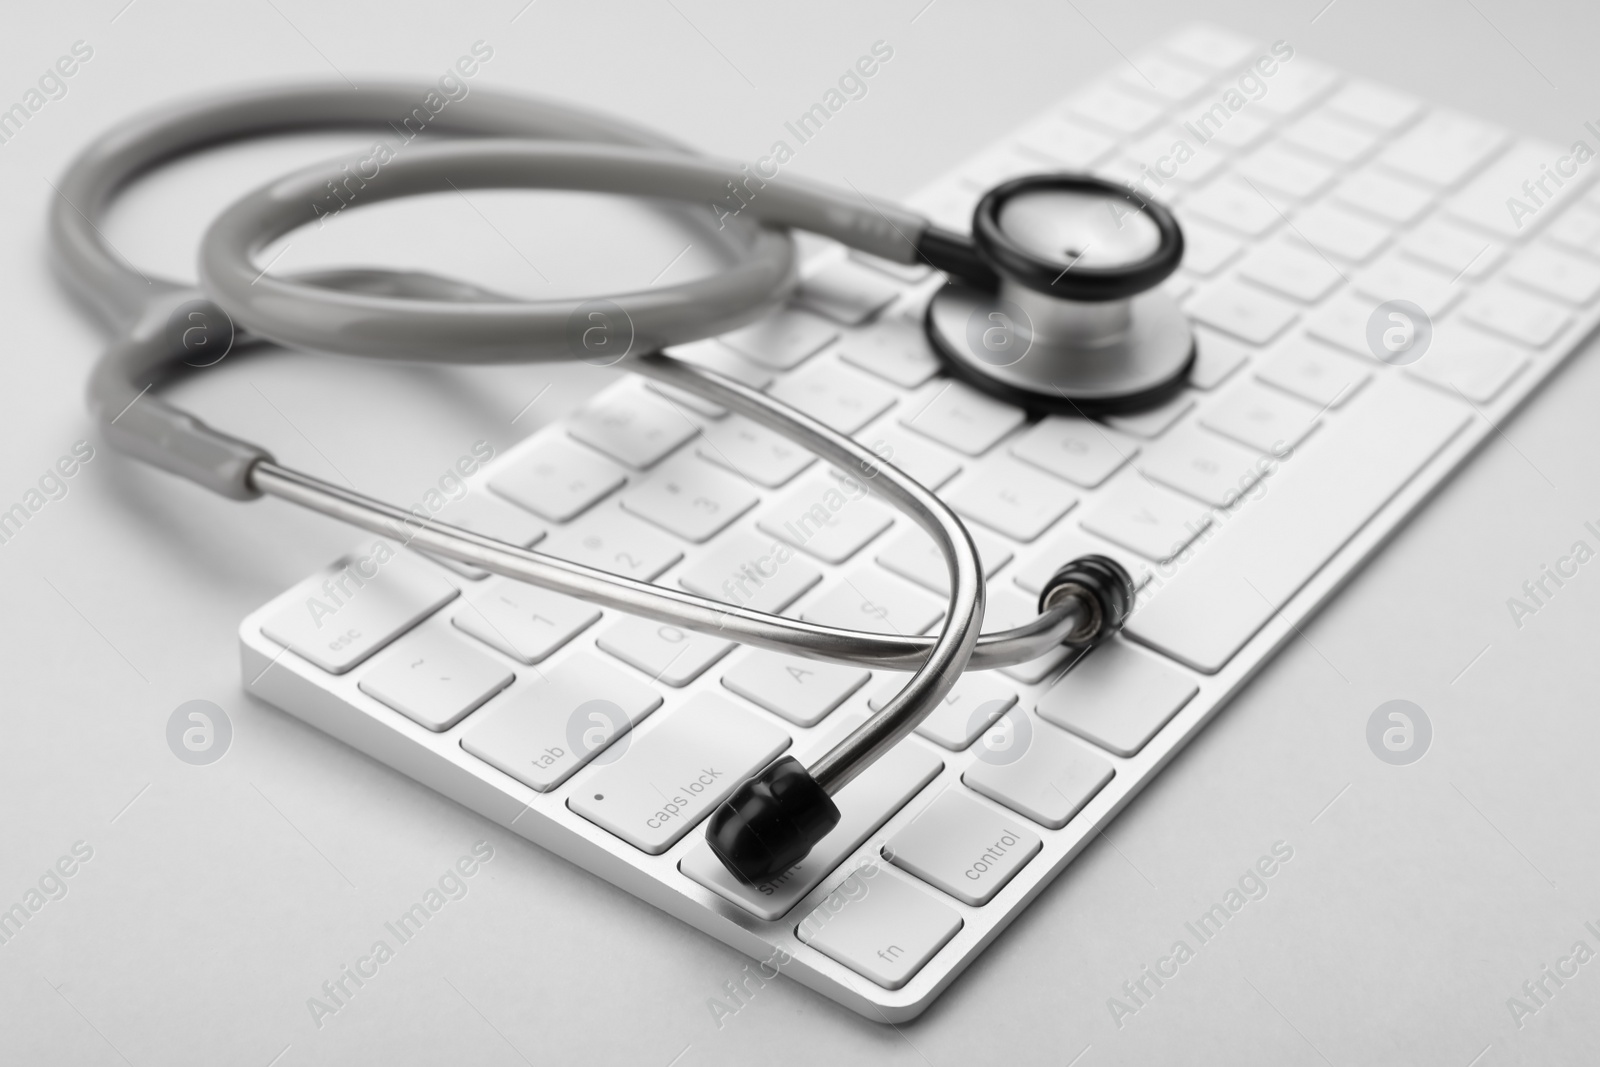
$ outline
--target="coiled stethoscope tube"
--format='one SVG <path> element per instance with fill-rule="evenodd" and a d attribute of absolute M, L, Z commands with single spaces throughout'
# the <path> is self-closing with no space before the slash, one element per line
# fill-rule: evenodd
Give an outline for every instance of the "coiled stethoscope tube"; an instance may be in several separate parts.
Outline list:
<path fill-rule="evenodd" d="M 134 177 L 168 160 L 222 142 L 284 132 L 385 125 L 423 95 L 417 86 L 381 85 L 358 91 L 326 85 L 256 91 L 151 112 L 103 136 L 70 165 L 51 211 L 51 232 L 60 271 L 118 334 L 91 374 L 88 400 L 108 439 L 131 454 L 236 500 L 275 495 L 427 551 L 634 614 L 781 652 L 915 672 L 900 694 L 807 770 L 787 756 L 745 783 L 713 816 L 707 836 L 724 863 L 746 881 L 761 881 L 797 862 L 839 820 L 830 797 L 915 728 L 969 666 L 981 669 L 1028 661 L 1062 643 L 1088 646 L 1118 629 L 1131 604 L 1131 584 L 1122 568 L 1097 556 L 1073 562 L 1046 587 L 1038 619 L 1012 630 L 980 636 L 984 588 L 975 549 L 961 521 L 933 494 L 856 442 L 756 390 L 657 353 L 661 347 L 726 332 L 778 307 L 798 282 L 790 227 L 808 230 L 900 263 L 926 258 L 942 269 L 980 275 L 988 270 L 961 238 L 937 230 L 913 213 L 796 179 L 769 180 L 738 217 L 698 222 L 734 259 L 733 265 L 696 281 L 605 298 L 631 321 L 635 352 L 623 366 L 720 404 L 782 434 L 837 467 L 876 471 L 876 490 L 932 536 L 946 560 L 951 588 L 940 632 L 932 637 L 883 635 L 804 623 L 625 578 L 430 521 L 278 464 L 265 449 L 214 430 L 150 391 L 182 370 L 188 352 L 169 319 L 193 301 L 240 331 L 234 345 L 268 341 L 374 358 L 459 363 L 502 363 L 579 358 L 569 339 L 572 317 L 591 300 L 521 301 L 427 274 L 373 270 L 326 271 L 299 277 L 270 275 L 253 264 L 253 256 L 278 236 L 312 222 L 329 178 L 345 179 L 336 162 L 299 171 L 248 194 L 215 221 L 201 244 L 201 288 L 151 278 L 120 262 L 96 225 L 114 195 Z M 551 102 L 481 91 L 436 117 L 432 130 L 462 137 L 404 148 L 361 185 L 363 203 L 449 189 L 512 188 L 575 189 L 698 203 L 717 201 L 740 175 L 736 166 L 698 157 L 662 137 L 603 116 Z"/>

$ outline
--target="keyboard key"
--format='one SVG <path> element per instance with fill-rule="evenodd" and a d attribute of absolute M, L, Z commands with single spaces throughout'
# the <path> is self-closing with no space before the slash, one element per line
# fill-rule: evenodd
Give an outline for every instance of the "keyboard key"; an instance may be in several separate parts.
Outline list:
<path fill-rule="evenodd" d="M 1334 172 L 1332 168 L 1285 145 L 1278 143 L 1270 143 L 1236 164 L 1235 172 L 1247 180 L 1298 200 L 1305 200 L 1314 196 L 1333 180 Z"/>
<path fill-rule="evenodd" d="M 1068 100 L 1067 108 L 1074 118 L 1088 125 L 1105 129 L 1113 133 L 1125 135 L 1137 135 L 1149 129 L 1163 115 L 1161 107 L 1122 92 L 1107 83 L 1102 82 Z"/>
<path fill-rule="evenodd" d="M 1115 776 L 1110 762 L 1047 723 L 1031 718 L 1021 706 L 1011 709 L 1002 723 L 1027 719 L 1028 726 L 1014 725 L 1007 731 L 1012 738 L 1028 735 L 1019 755 L 1007 759 L 1009 753 L 973 762 L 961 777 L 964 785 L 1048 829 L 1061 829 Z"/>
<path fill-rule="evenodd" d="M 1272 491 L 1232 517 L 1227 531 L 1150 597 L 1128 622 L 1127 631 L 1136 638 L 1199 670 L 1212 673 L 1219 669 L 1430 459 L 1457 434 L 1472 414 L 1462 404 L 1396 377 L 1388 377 L 1361 392 L 1341 414 L 1274 476 Z"/>
<path fill-rule="evenodd" d="M 1042 849 L 1040 837 L 961 790 L 951 789 L 940 795 L 884 845 L 884 855 L 893 863 L 970 906 L 984 906 Z"/>
<path fill-rule="evenodd" d="M 796 301 L 829 319 L 847 326 L 855 326 L 866 322 L 899 296 L 903 290 L 899 284 L 849 258 L 844 258 L 803 279 L 795 295 Z"/>
<path fill-rule="evenodd" d="M 1211 390 L 1226 380 L 1241 366 L 1249 360 L 1252 351 L 1229 339 L 1202 328 L 1195 331 L 1196 359 L 1191 371 L 1189 384 L 1196 389 Z"/>
<path fill-rule="evenodd" d="M 908 264 L 885 259 L 859 250 L 851 250 L 849 254 L 851 259 L 890 277 L 907 284 L 918 282 L 929 276 L 932 270 L 923 260 Z"/>
<path fill-rule="evenodd" d="M 758 382 L 752 388 L 764 388 L 771 380 L 771 372 L 750 363 L 712 338 L 665 350 L 665 354 L 703 370 L 710 370 L 749 385 L 751 378 Z M 711 419 L 723 419 L 728 413 L 726 408 L 682 389 L 648 379 L 643 385 L 648 391 L 663 399 L 669 406 L 679 411 L 685 421 L 691 421 L 687 412 L 692 411 Z"/>
<path fill-rule="evenodd" d="M 1025 126 L 1018 134 L 1017 141 L 1020 146 L 1069 171 L 1087 172 L 1108 156 L 1115 147 L 1116 141 L 1106 134 L 1092 130 L 1063 116 L 1051 115 Z"/>
<path fill-rule="evenodd" d="M 1052 533 L 1013 569 L 1012 580 L 1015 585 L 1037 598 L 1050 578 L 1064 565 L 1084 556 L 1095 554 L 1108 556 L 1125 568 L 1134 581 L 1136 588 L 1142 588 L 1152 578 L 1149 564 L 1133 552 L 1111 545 L 1068 526 Z M 986 629 L 993 629 L 990 620 L 986 620 Z"/>
<path fill-rule="evenodd" d="M 1151 479 L 1215 507 L 1230 508 L 1262 477 L 1262 457 L 1256 452 L 1223 439 L 1188 423 L 1148 448 L 1136 462 L 1138 469 Z"/>
<path fill-rule="evenodd" d="M 891 990 L 903 987 L 962 928 L 963 920 L 955 910 L 927 892 L 874 866 L 853 872 L 796 927 L 797 938 L 878 985 Z"/>
<path fill-rule="evenodd" d="M 1434 217 L 1403 238 L 1401 248 L 1407 255 L 1438 267 L 1453 279 L 1481 280 L 1496 268 L 1505 256 L 1505 246 L 1467 230 L 1440 217 Z"/>
<path fill-rule="evenodd" d="M 903 405 L 900 414 L 900 424 L 922 435 L 970 456 L 981 455 L 1026 420 L 1024 412 L 1020 409 L 993 399 L 958 381 L 946 379 L 928 385 Z"/>
<path fill-rule="evenodd" d="M 1037 596 L 1028 596 L 1013 586 L 997 583 L 989 588 L 985 608 L 984 629 L 989 633 L 1015 628 L 1038 618 Z M 1058 646 L 1030 661 L 1000 669 L 999 673 L 1023 684 L 1034 684 L 1057 670 L 1076 655 L 1076 651 L 1062 646 Z"/>
<path fill-rule="evenodd" d="M 1295 321 L 1299 312 L 1294 304 L 1230 280 L 1211 285 L 1188 304 L 1188 311 L 1195 320 L 1251 344 L 1262 345 L 1277 337 Z"/>
<path fill-rule="evenodd" d="M 886 420 L 855 435 L 857 440 L 872 450 L 886 462 L 896 467 L 926 488 L 937 489 L 946 483 L 962 469 L 962 463 L 953 454 Z"/>
<path fill-rule="evenodd" d="M 450 502 L 435 517 L 437 521 L 523 548 L 529 548 L 545 536 L 545 528 L 525 511 L 497 497 L 481 492 L 469 492 L 466 496 Z M 425 553 L 429 558 L 458 574 L 473 580 L 479 580 L 487 576 L 488 572 L 471 565 Z"/>
<path fill-rule="evenodd" d="M 1171 295 L 1172 299 L 1181 303 L 1192 293 L 1199 284 L 1199 279 L 1185 271 L 1179 270 L 1161 284 L 1160 289 Z"/>
<path fill-rule="evenodd" d="M 641 581 L 652 581 L 680 559 L 683 554 L 677 544 L 650 526 L 629 515 L 614 505 L 608 505 L 585 516 L 576 524 L 556 530 L 539 548 L 542 553 L 605 570 Z"/>
<path fill-rule="evenodd" d="M 353 668 L 458 595 L 458 590 L 436 567 L 383 541 L 374 541 L 370 548 L 351 554 L 328 569 L 301 582 L 280 608 L 262 623 L 261 633 L 329 673 L 341 674 Z"/>
<path fill-rule="evenodd" d="M 567 430 L 576 439 L 604 454 L 635 469 L 649 468 L 700 431 L 699 427 L 670 404 L 650 395 L 642 383 L 624 383 L 624 387 L 609 389 L 568 417 Z"/>
<path fill-rule="evenodd" d="M 989 671 L 965 673 L 941 702 L 915 729 L 918 734 L 950 750 L 959 751 L 964 749 L 997 718 L 1017 702 L 1016 691 Z M 875 711 L 880 710 L 905 687 L 912 675 L 902 672 L 887 672 L 884 680 L 869 698 L 869 706 Z"/>
<path fill-rule="evenodd" d="M 1418 100 L 1393 90 L 1367 82 L 1353 81 L 1347 83 L 1332 95 L 1326 104 L 1329 109 L 1382 130 L 1390 131 L 1398 129 L 1416 117 L 1423 108 Z"/>
<path fill-rule="evenodd" d="M 626 616 L 597 638 L 598 648 L 651 676 L 652 680 L 676 687 L 685 686 L 731 650 L 734 643 L 636 616 Z"/>
<path fill-rule="evenodd" d="M 1190 675 L 1117 637 L 1094 648 L 1038 699 L 1037 710 L 1039 716 L 1123 757 L 1133 757 L 1198 691 L 1198 686 Z"/>
<path fill-rule="evenodd" d="M 837 360 L 815 361 L 801 370 L 779 380 L 769 391 L 769 395 L 816 419 L 840 433 L 853 434 L 896 402 L 899 394 L 894 389 Z"/>
<path fill-rule="evenodd" d="M 1300 235 L 1321 253 L 1360 263 L 1367 261 L 1389 240 L 1391 229 L 1326 200 L 1314 205 L 1295 217 L 1294 226 Z"/>
<path fill-rule="evenodd" d="M 943 556 L 934 540 L 919 527 L 907 523 L 900 533 L 883 544 L 875 557 L 879 565 L 941 596 L 949 596 L 948 574 Z M 978 552 L 985 580 L 1010 561 L 1014 553 L 1007 544 L 983 529 L 969 526 L 968 531 Z"/>
<path fill-rule="evenodd" d="M 679 411 L 685 421 L 690 419 L 689 412 L 694 412 L 712 420 L 724 418 L 728 413 L 726 408 L 681 389 L 658 382 L 651 381 L 645 383 L 644 388 L 662 399 L 670 406 Z"/>
<path fill-rule="evenodd" d="M 1569 179 L 1556 174 L 1551 166 L 1562 154 L 1561 146 L 1536 140 L 1518 140 L 1502 155 L 1476 174 L 1461 190 L 1446 200 L 1443 211 L 1452 218 L 1486 231 L 1501 240 L 1516 240 L 1539 229 L 1576 198 L 1588 182 L 1588 174 L 1581 172 Z M 1533 195 L 1522 188 L 1526 184 L 1534 189 Z"/>
<path fill-rule="evenodd" d="M 1266 93 L 1254 102 L 1256 106 L 1267 112 L 1282 116 L 1291 115 L 1305 108 L 1327 94 L 1340 80 L 1338 74 L 1331 68 L 1302 57 L 1297 57 L 1293 63 L 1281 66 L 1271 77 Z"/>
<path fill-rule="evenodd" d="M 1469 322 L 1528 347 L 1539 348 L 1549 343 L 1568 326 L 1571 320 L 1570 312 L 1560 305 L 1496 280 L 1473 292 L 1463 304 L 1461 314 Z"/>
<path fill-rule="evenodd" d="M 695 450 L 697 455 L 762 486 L 777 489 L 812 464 L 815 458 L 809 451 L 779 434 L 740 416 L 735 416 L 707 428 Z"/>
<path fill-rule="evenodd" d="M 1244 246 L 1239 240 L 1219 229 L 1195 222 L 1184 223 L 1185 248 L 1182 263 L 1184 269 L 1202 276 L 1211 276 L 1238 256 Z"/>
<path fill-rule="evenodd" d="M 1444 390 L 1453 396 L 1460 395 L 1475 403 L 1488 403 L 1528 365 L 1528 359 L 1521 351 L 1510 344 L 1457 322 L 1445 324 L 1436 335 L 1428 351 L 1420 361 L 1406 368 L 1408 375 Z"/>
<path fill-rule="evenodd" d="M 1273 128 L 1270 119 L 1245 112 L 1235 112 L 1224 125 L 1214 129 L 1203 115 L 1197 122 L 1208 137 L 1206 145 L 1212 147 L 1226 147 L 1238 152 L 1247 151 L 1257 146 Z"/>
<path fill-rule="evenodd" d="M 1013 441 L 1009 451 L 1014 456 L 1084 488 L 1092 488 L 1099 485 L 1137 453 L 1139 444 L 1118 432 L 1086 419 L 1051 415 L 1041 420 Z"/>
<path fill-rule="evenodd" d="M 666 349 L 665 353 L 676 359 L 713 372 L 755 389 L 765 389 L 775 377 L 770 369 L 750 361 L 716 339 L 707 339 Z"/>
<path fill-rule="evenodd" d="M 1206 427 L 1264 453 L 1282 454 L 1285 448 L 1297 446 L 1317 424 L 1319 410 L 1282 394 L 1264 388 L 1252 382 L 1243 382 L 1203 410 L 1200 421 Z"/>
<path fill-rule="evenodd" d="M 1297 240 L 1291 242 L 1280 234 L 1278 238 L 1261 245 L 1250 254 L 1239 268 L 1240 276 L 1266 289 L 1304 303 L 1318 302 L 1344 280 L 1342 275 L 1327 259 Z"/>
<path fill-rule="evenodd" d="M 1501 130 L 1456 113 L 1440 109 L 1433 112 L 1395 139 L 1378 157 L 1385 166 L 1407 176 L 1437 186 L 1453 186 L 1479 167 L 1504 141 L 1505 135 Z"/>
<path fill-rule="evenodd" d="M 735 693 L 799 726 L 808 727 L 816 724 L 833 711 L 871 678 L 868 671 L 850 666 L 782 654 L 760 649 L 750 649 L 721 677 L 722 684 Z"/>
<path fill-rule="evenodd" d="M 538 792 L 551 791 L 627 733 L 663 702 L 651 687 L 587 653 L 577 653 L 552 668 L 525 680 L 523 685 L 476 716 L 462 739 L 462 748 Z M 621 748 L 603 758 L 607 763 L 627 753 Z"/>
<path fill-rule="evenodd" d="M 372 665 L 359 682 L 360 690 L 431 731 L 447 730 L 514 681 L 514 675 L 501 664 L 438 628 L 425 628 L 403 637 Z"/>
<path fill-rule="evenodd" d="M 713 694 L 701 693 L 633 739 L 623 757 L 593 771 L 577 784 L 567 802 L 568 808 L 647 854 L 656 855 L 667 850 L 706 816 L 747 777 L 763 767 L 789 747 L 789 735 L 753 713 Z"/>
<path fill-rule="evenodd" d="M 976 190 L 984 191 L 1019 176 L 1038 173 L 1044 168 L 1036 155 L 1014 144 L 993 145 L 963 167 L 960 180 Z"/>
<path fill-rule="evenodd" d="M 599 619 L 602 611 L 587 602 L 525 583 L 499 577 L 469 590 L 451 620 L 457 628 L 522 663 L 531 665 L 541 662 Z"/>
<path fill-rule="evenodd" d="M 552 434 L 541 434 L 528 449 L 519 449 L 514 459 L 498 467 L 489 480 L 489 487 L 497 494 L 550 521 L 563 522 L 576 516 L 625 483 L 626 476 L 622 468 L 593 452 Z"/>
<path fill-rule="evenodd" d="M 925 215 L 934 223 L 962 235 L 969 234 L 975 207 L 983 194 L 959 180 L 948 178 L 933 189 L 913 195 L 908 204 Z"/>
<path fill-rule="evenodd" d="M 916 388 L 938 373 L 939 363 L 921 330 L 909 324 L 897 325 L 886 322 L 874 330 L 848 335 L 839 347 L 840 358 L 851 365 L 904 388 Z"/>
<path fill-rule="evenodd" d="M 1166 101 L 1181 102 L 1191 99 L 1207 86 L 1209 80 L 1182 63 L 1176 62 L 1155 51 L 1149 51 L 1139 55 L 1133 63 L 1115 74 L 1120 87 L 1140 95 L 1150 95 Z"/>
<path fill-rule="evenodd" d="M 1203 508 L 1168 490 L 1157 487 L 1137 475 L 1128 474 L 1115 479 L 1087 509 L 1080 523 L 1090 532 L 1157 562 L 1167 562 L 1179 553 L 1210 524 L 1210 517 Z"/>
<path fill-rule="evenodd" d="M 837 339 L 839 332 L 836 326 L 824 319 L 800 310 L 788 309 L 769 316 L 751 325 L 720 337 L 721 342 L 738 354 L 763 366 L 778 370 L 788 370 L 797 366 Z"/>
<path fill-rule="evenodd" d="M 931 628 L 944 614 L 944 604 L 904 581 L 877 569 L 863 567 L 837 578 L 801 612 L 801 619 L 820 625 L 898 635 L 919 635 Z"/>
<path fill-rule="evenodd" d="M 681 572 L 677 580 L 688 590 L 703 596 L 759 611 L 773 613 L 781 611 L 821 580 L 821 573 L 786 544 L 742 530 L 732 530 Z"/>
<path fill-rule="evenodd" d="M 1376 169 L 1368 168 L 1343 181 L 1331 194 L 1334 200 L 1394 224 L 1407 225 L 1419 218 L 1433 203 L 1433 192 L 1429 187 L 1397 177 Z"/>
<path fill-rule="evenodd" d="M 1257 367 L 1255 377 L 1321 408 L 1342 406 L 1371 376 L 1370 369 L 1359 362 L 1303 337 L 1290 337 L 1275 348 Z"/>
<path fill-rule="evenodd" d="M 1193 137 L 1176 124 L 1165 123 L 1125 149 L 1121 158 L 1100 166 L 1101 173 L 1135 184 L 1143 182 L 1160 197 L 1173 197 L 1178 189 L 1196 187 L 1208 181 L 1227 164 L 1220 147 L 1208 146 L 1195 150 L 1191 145 Z"/>
<path fill-rule="evenodd" d="M 1335 112 L 1324 107 L 1292 123 L 1282 131 L 1283 140 L 1297 148 L 1340 164 L 1348 165 L 1363 157 L 1377 144 L 1378 136 L 1372 130 L 1342 118 Z"/>
<path fill-rule="evenodd" d="M 1037 156 L 1016 144 L 1007 142 L 994 145 L 983 151 L 962 167 L 960 181 L 978 190 L 984 191 L 1019 176 L 1041 172 L 1043 168 Z"/>
<path fill-rule="evenodd" d="M 1156 438 L 1167 431 L 1195 406 L 1196 400 L 1195 393 L 1184 392 L 1156 407 L 1129 414 L 1105 416 L 1103 421 L 1123 433 L 1148 440 Z"/>
<path fill-rule="evenodd" d="M 1249 237 L 1260 237 L 1283 221 L 1279 210 L 1256 188 L 1234 175 L 1228 175 L 1209 184 L 1185 199 L 1179 213 L 1182 224 L 1188 226 L 1186 215 L 1194 214 L 1217 225 Z"/>
<path fill-rule="evenodd" d="M 1078 503 L 1078 495 L 1067 484 L 1005 454 L 998 454 L 975 466 L 945 494 L 946 502 L 963 517 L 986 526 L 1015 540 L 1026 542 L 1035 539 Z"/>
<path fill-rule="evenodd" d="M 696 845 L 681 862 L 680 869 L 689 877 L 760 918 L 772 921 L 787 913 L 828 876 L 871 835 L 943 768 L 942 760 L 922 746 L 901 743 L 893 748 L 833 797 L 841 816 L 839 824 L 799 863 L 767 883 L 748 887 L 731 875 L 705 844 Z M 843 729 L 817 748 L 817 756 L 843 737 Z"/>
<path fill-rule="evenodd" d="M 1369 267 L 1358 274 L 1355 280 L 1355 290 L 1379 303 L 1402 298 L 1421 306 L 1436 322 L 1465 294 L 1465 287 L 1452 284 L 1452 278 L 1440 271 L 1408 257 L 1390 252 L 1381 256 Z"/>
<path fill-rule="evenodd" d="M 1578 204 L 1570 207 L 1552 222 L 1545 233 L 1548 239 L 1575 251 L 1586 254 L 1591 257 L 1600 257 L 1600 213 L 1586 204 Z"/>
<path fill-rule="evenodd" d="M 1364 358 L 1372 358 L 1373 354 L 1367 338 L 1367 324 L 1380 301 L 1368 296 L 1363 296 L 1352 290 L 1346 290 L 1327 301 L 1308 317 L 1305 328 L 1307 334 L 1342 350 Z"/>
<path fill-rule="evenodd" d="M 817 471 L 797 483 L 757 522 L 761 530 L 785 541 L 814 557 L 830 563 L 844 563 L 894 523 L 894 515 L 882 504 L 869 498 L 864 486 L 859 480 L 852 486 Z"/>
<path fill-rule="evenodd" d="M 1519 252 L 1508 268 L 1506 276 L 1521 285 L 1549 297 L 1575 305 L 1586 305 L 1600 295 L 1600 268 L 1590 262 L 1545 244 L 1535 244 Z"/>
<path fill-rule="evenodd" d="M 620 498 L 621 505 L 630 512 L 682 538 L 697 543 L 707 540 L 756 504 L 759 498 L 745 481 L 692 456 L 685 455 L 665 463 L 633 486 Z"/>

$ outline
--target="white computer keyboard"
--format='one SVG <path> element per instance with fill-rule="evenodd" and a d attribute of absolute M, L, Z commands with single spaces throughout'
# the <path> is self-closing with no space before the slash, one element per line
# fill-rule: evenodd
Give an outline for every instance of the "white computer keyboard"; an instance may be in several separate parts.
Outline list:
<path fill-rule="evenodd" d="M 1190 390 L 1157 410 L 1098 422 L 1056 417 L 1033 421 L 942 376 L 919 327 L 938 276 L 830 252 L 813 261 L 794 310 L 679 353 L 759 387 L 875 447 L 967 517 L 990 580 L 988 630 L 1030 618 L 1041 582 L 1061 563 L 1091 551 L 1118 557 L 1144 585 L 1126 634 L 1069 667 L 1065 650 L 1013 669 L 967 675 L 931 719 L 837 797 L 843 821 L 804 863 L 759 890 L 738 885 L 712 858 L 697 825 L 741 778 L 785 751 L 805 760 L 825 749 L 898 686 L 899 676 L 743 649 L 362 540 L 353 555 L 262 607 L 241 623 L 244 681 L 253 693 L 873 1020 L 901 1021 L 923 1010 L 1396 527 L 1593 328 L 1600 285 L 1600 199 L 1587 186 L 1599 164 L 1339 73 L 1293 50 L 1193 27 L 1032 120 L 913 201 L 943 225 L 964 230 L 980 191 L 1018 173 L 1073 169 L 1136 181 L 1175 209 L 1189 242 L 1182 270 L 1169 281 L 1198 326 L 1199 355 Z M 911 633 L 938 621 L 945 578 L 933 544 L 894 512 L 775 435 L 697 401 L 624 377 L 574 414 L 485 463 L 463 462 L 470 490 L 442 519 L 617 572 L 820 622 Z M 1375 359 L 1368 324 L 1379 305 L 1399 298 L 1424 308 L 1433 338 L 1420 361 Z"/>

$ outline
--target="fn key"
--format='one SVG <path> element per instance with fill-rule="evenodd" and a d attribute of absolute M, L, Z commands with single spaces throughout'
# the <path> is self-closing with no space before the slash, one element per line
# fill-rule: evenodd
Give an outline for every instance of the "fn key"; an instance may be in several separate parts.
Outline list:
<path fill-rule="evenodd" d="M 900 989 L 960 930 L 964 921 L 953 908 L 881 867 L 869 866 L 856 870 L 818 905 L 795 929 L 799 939 L 886 989 Z"/>

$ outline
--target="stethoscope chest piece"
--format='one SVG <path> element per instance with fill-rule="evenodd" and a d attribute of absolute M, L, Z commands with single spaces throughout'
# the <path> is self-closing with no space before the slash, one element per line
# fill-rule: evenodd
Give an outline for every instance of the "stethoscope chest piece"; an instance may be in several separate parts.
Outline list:
<path fill-rule="evenodd" d="M 993 286 L 953 279 L 929 303 L 925 325 L 930 340 L 952 375 L 998 398 L 1036 412 L 1087 415 L 1112 414 L 1151 406 L 1179 392 L 1186 381 L 1195 353 L 1192 329 L 1176 298 L 1158 286 L 1181 262 L 1184 244 L 1179 226 L 1168 210 L 1114 183 L 1083 176 L 1050 175 L 1019 178 L 993 189 L 976 207 L 972 243 L 998 276 Z"/>

